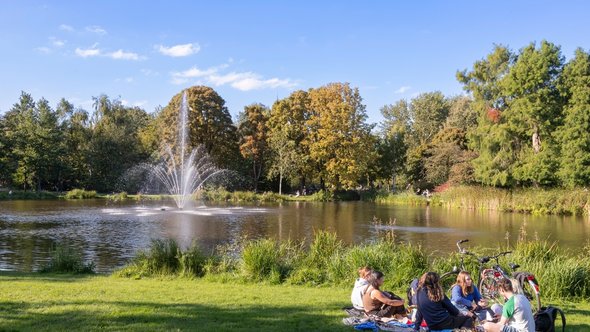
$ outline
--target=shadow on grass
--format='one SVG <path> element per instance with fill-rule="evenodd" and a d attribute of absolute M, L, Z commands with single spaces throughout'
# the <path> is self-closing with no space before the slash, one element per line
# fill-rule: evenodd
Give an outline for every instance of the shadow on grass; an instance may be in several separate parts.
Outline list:
<path fill-rule="evenodd" d="M 89 278 L 93 278 L 99 276 L 106 276 L 102 274 L 71 274 L 65 273 L 61 274 L 57 273 L 26 272 L 18 272 L 4 271 L 0 273 L 0 282 L 5 281 L 32 281 L 39 282 L 37 281 L 48 282 L 75 282 Z"/>
<path fill-rule="evenodd" d="M 220 307 L 196 304 L 167 304 L 144 302 L 93 302 L 65 302 L 42 304 L 30 304 L 15 302 L 0 303 L 0 331 L 54 331 L 58 330 L 79 331 L 99 330 L 134 331 L 169 331 L 174 330 L 225 331 L 351 331 L 351 327 L 344 326 L 341 322 L 343 315 L 326 312 L 314 312 L 310 309 L 290 306 L 278 307 L 262 306 Z"/>

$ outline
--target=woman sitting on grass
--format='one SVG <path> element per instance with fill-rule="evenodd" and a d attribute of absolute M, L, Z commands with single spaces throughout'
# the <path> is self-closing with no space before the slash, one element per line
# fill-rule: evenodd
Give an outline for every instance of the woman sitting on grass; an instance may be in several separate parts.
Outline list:
<path fill-rule="evenodd" d="M 446 296 L 439 282 L 439 277 L 437 273 L 433 272 L 426 272 L 420 279 L 417 294 L 417 311 L 415 325 L 415 329 L 419 330 L 421 324 L 423 319 L 427 322 L 428 327 L 432 330 L 438 330 L 460 328 L 471 328 L 473 325 L 473 320 L 467 316 L 461 316 L 459 311 L 450 301 Z"/>
<path fill-rule="evenodd" d="M 380 288 L 383 284 L 384 280 L 384 276 L 382 272 L 373 270 L 369 275 L 368 280 L 369 286 L 363 297 L 363 306 L 366 314 L 371 315 L 375 315 L 379 317 L 392 317 L 396 315 L 404 316 L 406 312 L 404 305 L 404 301 L 393 293 L 380 291 Z"/>
<path fill-rule="evenodd" d="M 455 285 L 451 289 L 451 301 L 463 315 L 472 317 L 476 314 L 480 320 L 486 319 L 486 310 L 487 302 L 483 299 L 476 286 L 474 285 L 470 274 L 466 271 L 462 271 L 458 274 Z"/>
<path fill-rule="evenodd" d="M 372 270 L 368 266 L 364 266 L 358 270 L 359 278 L 355 282 L 351 295 L 351 300 L 352 304 L 355 309 L 363 311 L 364 310 L 363 301 L 363 296 L 367 290 L 369 286 L 368 279 Z"/>

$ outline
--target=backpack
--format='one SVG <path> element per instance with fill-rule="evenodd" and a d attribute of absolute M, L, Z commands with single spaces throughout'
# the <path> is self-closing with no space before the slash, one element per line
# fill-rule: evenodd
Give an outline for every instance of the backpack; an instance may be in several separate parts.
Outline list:
<path fill-rule="evenodd" d="M 565 316 L 562 310 L 555 307 L 550 306 L 546 307 L 543 307 L 534 314 L 535 330 L 539 332 L 555 332 L 555 322 L 558 312 L 561 316 L 562 320 L 562 331 L 565 331 L 566 321 Z"/>
<path fill-rule="evenodd" d="M 417 292 L 419 280 L 417 279 L 413 279 L 408 289 L 407 290 L 408 306 L 416 306 L 417 304 Z"/>

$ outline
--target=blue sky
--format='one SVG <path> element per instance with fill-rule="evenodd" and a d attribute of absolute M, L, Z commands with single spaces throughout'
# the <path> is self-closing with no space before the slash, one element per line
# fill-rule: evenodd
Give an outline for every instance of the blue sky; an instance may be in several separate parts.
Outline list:
<path fill-rule="evenodd" d="M 549 41 L 561 45 L 564 56 L 569 59 L 577 47 L 590 49 L 590 2 L 582 1 L 270 1 L 27 1 L 5 0 L 0 2 L 0 113 L 9 110 L 24 90 L 37 99 L 45 97 L 54 107 L 62 96 L 78 107 L 91 110 L 92 97 L 102 94 L 121 99 L 126 105 L 137 105 L 151 112 L 159 105 L 165 106 L 174 94 L 191 85 L 202 84 L 211 86 L 223 97 L 234 118 L 247 105 L 258 101 L 270 107 L 277 98 L 284 98 L 295 90 L 319 87 L 330 82 L 347 82 L 360 89 L 371 124 L 382 120 L 379 110 L 382 106 L 425 92 L 438 90 L 447 95 L 463 93 L 455 77 L 456 71 L 468 68 L 491 51 L 495 42 L 517 50 L 531 42 Z"/>

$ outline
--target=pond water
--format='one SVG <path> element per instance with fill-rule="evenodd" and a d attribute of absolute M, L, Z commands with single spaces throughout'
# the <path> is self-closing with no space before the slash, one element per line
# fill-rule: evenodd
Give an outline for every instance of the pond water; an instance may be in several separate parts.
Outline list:
<path fill-rule="evenodd" d="M 442 255 L 456 249 L 455 242 L 460 239 L 470 238 L 469 246 L 495 247 L 500 244 L 515 243 L 523 223 L 530 239 L 557 241 L 561 247 L 575 250 L 585 245 L 590 237 L 590 221 L 585 217 L 534 216 L 484 211 L 387 205 L 364 202 L 316 203 L 306 202 L 290 202 L 278 204 L 233 206 L 204 203 L 182 210 L 174 209 L 172 202 L 129 201 L 117 203 L 97 199 L 88 200 L 0 201 L 0 271 L 34 271 L 49 260 L 51 246 L 56 242 L 69 244 L 83 252 L 85 260 L 93 260 L 98 272 L 109 272 L 129 261 L 137 251 L 148 247 L 152 238 L 173 238 L 183 246 L 189 246 L 194 240 L 207 251 L 218 245 L 234 242 L 243 237 L 254 238 L 267 237 L 284 240 L 310 240 L 315 230 L 334 231 L 346 243 L 360 243 L 376 239 L 378 230 L 393 229 L 397 240 L 421 245 L 429 252 Z M 383 220 L 382 226 L 374 226 L 374 217 Z M 393 226 L 388 225 L 390 219 L 396 221 Z"/>

